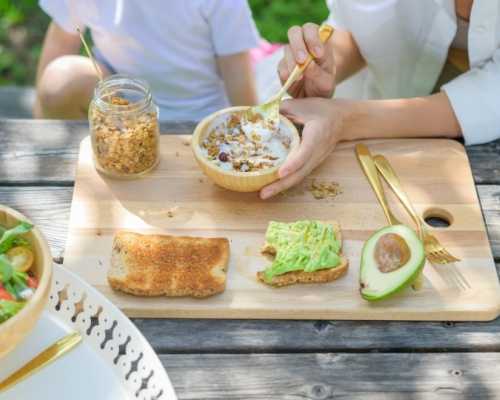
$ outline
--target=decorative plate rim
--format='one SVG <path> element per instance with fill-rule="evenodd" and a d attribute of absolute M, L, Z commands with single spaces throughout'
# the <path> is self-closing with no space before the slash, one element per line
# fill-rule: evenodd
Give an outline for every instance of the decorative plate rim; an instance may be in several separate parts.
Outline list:
<path fill-rule="evenodd" d="M 73 329 L 80 332 L 84 341 L 106 361 L 123 384 L 131 399 L 152 400 L 177 400 L 175 392 L 167 373 L 160 360 L 147 340 L 122 311 L 103 295 L 75 274 L 62 266 L 54 265 L 52 283 L 48 301 L 44 311 L 61 320 Z"/>

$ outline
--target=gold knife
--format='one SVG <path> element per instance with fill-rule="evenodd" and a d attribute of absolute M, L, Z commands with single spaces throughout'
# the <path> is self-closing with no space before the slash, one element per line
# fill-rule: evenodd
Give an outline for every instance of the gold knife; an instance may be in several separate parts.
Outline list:
<path fill-rule="evenodd" d="M 363 143 L 358 143 L 355 147 L 355 153 L 365 175 L 369 182 L 384 213 L 389 225 L 399 225 L 401 223 L 394 215 L 390 209 L 384 193 L 383 187 L 380 181 L 378 171 L 369 149 Z"/>
<path fill-rule="evenodd" d="M 52 345 L 44 350 L 34 358 L 12 374 L 0 383 L 0 392 L 9 389 L 20 381 L 30 376 L 42 368 L 72 349 L 81 342 L 82 338 L 79 332 L 73 332 L 58 340 Z"/>

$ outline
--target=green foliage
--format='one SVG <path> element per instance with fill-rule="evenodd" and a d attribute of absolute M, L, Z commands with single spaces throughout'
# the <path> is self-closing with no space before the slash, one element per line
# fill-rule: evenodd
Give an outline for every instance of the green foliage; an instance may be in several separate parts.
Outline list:
<path fill-rule="evenodd" d="M 322 23 L 328 17 L 328 11 L 325 0 L 249 0 L 255 21 L 260 32 L 263 37 L 272 42 L 287 43 L 287 32 L 290 27 L 294 25 L 302 25 L 307 22 L 314 22 L 318 24 Z"/>
<path fill-rule="evenodd" d="M 43 11 L 38 7 L 38 0 L 0 0 L 0 84 L 32 85 L 35 79 L 36 67 L 44 36 L 49 20 Z M 329 14 L 324 0 L 249 0 L 257 26 L 262 36 L 272 42 L 287 42 L 287 29 L 294 25 L 300 25 L 309 21 L 319 23 L 323 22 Z"/>
<path fill-rule="evenodd" d="M 22 85 L 33 84 L 35 76 L 37 61 L 39 56 L 44 35 L 49 19 L 39 8 L 37 0 L 0 0 L 0 84 L 17 84 Z"/>

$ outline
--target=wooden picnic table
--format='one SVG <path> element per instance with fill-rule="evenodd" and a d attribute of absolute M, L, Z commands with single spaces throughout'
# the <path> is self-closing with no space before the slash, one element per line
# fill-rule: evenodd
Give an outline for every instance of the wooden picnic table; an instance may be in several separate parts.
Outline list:
<path fill-rule="evenodd" d="M 338 321 L 240 320 L 133 319 L 136 325 L 150 342 L 162 360 L 180 399 L 441 399 L 487 399 L 500 398 L 500 320 L 485 323 Z M 88 124 L 84 121 L 69 122 L 53 120 L 18 120 L 0 119 L 0 202 L 21 211 L 36 223 L 48 238 L 56 263 L 62 263 L 74 182 L 74 174 L 80 141 L 88 134 Z M 500 141 L 467 149 L 481 202 L 498 271 L 500 264 Z M 162 132 L 166 134 L 187 134 L 192 132 L 194 123 L 162 123 Z"/>

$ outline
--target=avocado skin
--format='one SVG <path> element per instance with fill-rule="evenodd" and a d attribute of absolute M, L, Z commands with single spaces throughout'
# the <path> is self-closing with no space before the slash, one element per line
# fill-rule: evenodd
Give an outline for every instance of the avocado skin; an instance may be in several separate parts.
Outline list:
<path fill-rule="evenodd" d="M 381 296 L 371 295 L 363 292 L 362 284 L 360 279 L 360 292 L 362 298 L 370 302 L 375 302 L 386 299 L 391 296 L 401 291 L 411 285 L 421 272 L 422 271 L 426 261 L 424 249 L 422 244 L 422 250 L 420 259 L 418 267 L 415 270 L 413 274 L 408 277 L 408 279 L 401 283 L 401 285 L 397 286 L 392 290 Z M 360 264 L 362 269 L 366 255 L 365 246 L 366 248 L 369 238 L 365 243 L 362 250 L 361 256 L 361 260 Z M 371 237 L 376 235 L 382 231 L 386 230 L 388 227 L 383 227 L 375 232 Z M 361 272 L 360 274 L 360 278 L 361 280 Z"/>

